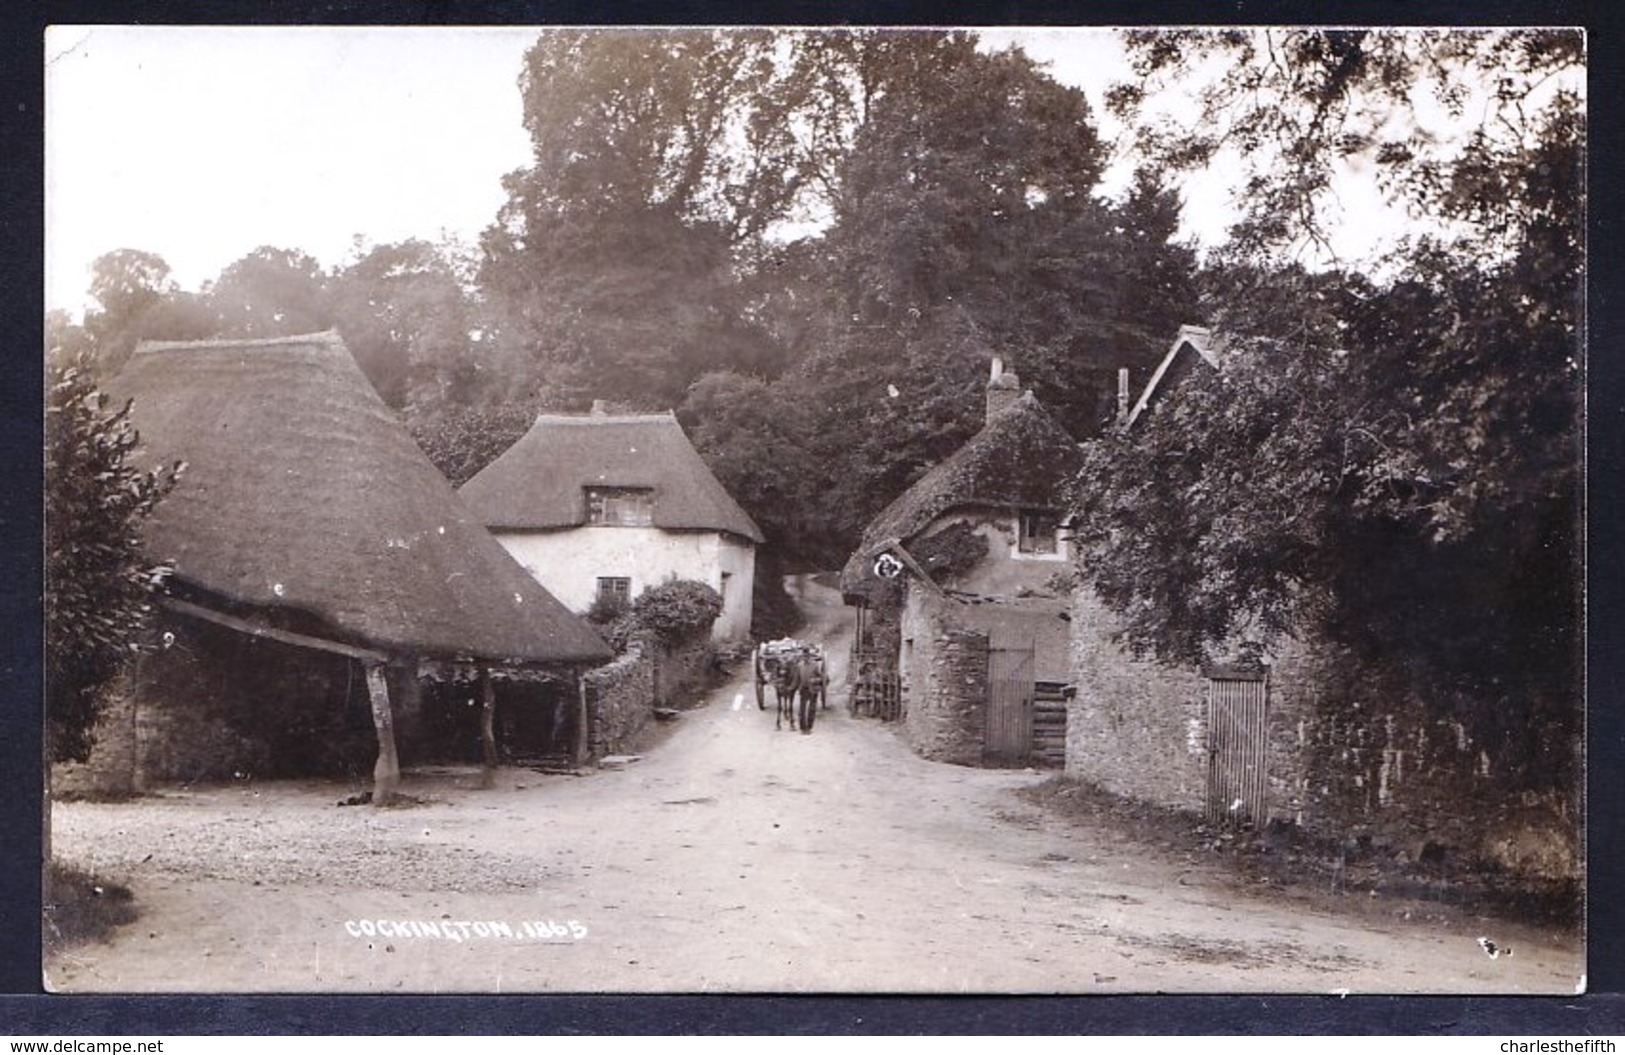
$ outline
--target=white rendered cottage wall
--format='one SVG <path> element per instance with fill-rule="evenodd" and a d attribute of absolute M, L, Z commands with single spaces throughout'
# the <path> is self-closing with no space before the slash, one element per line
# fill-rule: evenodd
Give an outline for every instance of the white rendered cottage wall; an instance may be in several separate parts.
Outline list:
<path fill-rule="evenodd" d="M 709 584 L 723 595 L 724 609 L 712 630 L 715 641 L 747 639 L 751 623 L 754 570 L 754 546 L 718 532 L 671 532 L 656 527 L 590 526 L 546 532 L 500 532 L 495 535 L 504 548 L 542 585 L 570 610 L 583 614 L 597 598 L 600 578 L 612 577 L 629 579 L 629 596 L 635 599 L 644 589 L 673 578 L 691 579 Z"/>

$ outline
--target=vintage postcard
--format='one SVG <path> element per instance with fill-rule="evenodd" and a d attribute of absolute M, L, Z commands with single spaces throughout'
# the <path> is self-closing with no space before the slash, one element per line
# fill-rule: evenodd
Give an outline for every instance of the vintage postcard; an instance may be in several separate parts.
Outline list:
<path fill-rule="evenodd" d="M 1585 989 L 1583 504 L 1586 35 L 1567 28 L 238 28 L 56 25 L 46 33 L 47 989 L 70 993 L 1199 993 L 1572 994 Z"/>

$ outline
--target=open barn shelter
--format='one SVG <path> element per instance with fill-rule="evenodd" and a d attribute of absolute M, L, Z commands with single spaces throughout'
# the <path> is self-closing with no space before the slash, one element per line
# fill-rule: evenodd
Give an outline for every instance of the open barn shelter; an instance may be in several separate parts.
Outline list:
<path fill-rule="evenodd" d="M 370 385 L 337 335 L 327 333 L 265 340 L 144 343 L 107 387 L 118 400 L 128 400 L 141 441 L 139 457 L 150 464 L 185 462 L 181 480 L 146 525 L 145 544 L 150 557 L 174 566 L 154 649 L 134 668 L 98 750 L 117 752 L 121 737 L 138 778 L 193 779 L 247 772 L 283 774 L 344 771 L 371 753 L 376 802 L 386 801 L 397 791 L 402 748 L 426 761 L 474 755 L 469 727 L 477 729 L 478 757 L 489 766 L 497 762 L 496 729 L 535 723 L 534 716 L 497 715 L 498 679 L 508 709 L 580 710 L 580 674 L 613 656 L 601 638 L 524 572 L 466 508 Z M 475 720 L 444 713 L 445 708 L 477 700 Z"/>

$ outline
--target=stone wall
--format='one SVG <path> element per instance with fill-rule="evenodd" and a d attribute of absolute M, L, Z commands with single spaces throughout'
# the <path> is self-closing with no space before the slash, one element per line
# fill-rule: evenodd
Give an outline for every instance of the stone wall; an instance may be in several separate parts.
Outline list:
<path fill-rule="evenodd" d="M 651 716 L 655 692 L 655 676 L 656 662 L 652 651 L 643 641 L 633 641 L 624 653 L 611 663 L 589 672 L 584 678 L 588 715 L 588 754 L 594 759 L 630 751 Z"/>
<path fill-rule="evenodd" d="M 981 764 L 986 724 L 988 637 L 985 633 L 956 626 L 944 602 L 914 590 L 904 608 L 900 627 L 904 642 L 902 667 L 906 698 L 904 735 L 916 752 L 925 758 L 966 765 Z"/>
<path fill-rule="evenodd" d="M 1089 589 L 1074 591 L 1071 626 L 1076 693 L 1068 709 L 1066 772 L 1114 793 L 1163 806 L 1194 811 L 1202 809 L 1206 778 L 1205 684 L 1198 671 L 1169 669 L 1149 661 L 1137 660 L 1109 639 L 1115 623 Z"/>
<path fill-rule="evenodd" d="M 632 751 L 656 707 L 680 708 L 710 684 L 716 652 L 710 638 L 703 633 L 688 641 L 667 645 L 647 636 L 634 640 L 616 660 L 585 675 L 589 719 L 588 753 L 593 759 Z"/>
<path fill-rule="evenodd" d="M 1314 836 L 1337 841 L 1354 840 L 1377 851 L 1418 858 L 1454 855 L 1542 878 L 1573 878 L 1582 866 L 1578 813 L 1572 797 L 1508 793 L 1461 724 L 1363 675 L 1354 659 L 1323 643 L 1287 641 L 1268 655 L 1268 819 L 1297 825 Z M 1087 588 L 1078 590 L 1071 607 L 1076 694 L 1068 709 L 1066 773 L 1112 792 L 1154 804 L 1198 813 L 1204 808 L 1207 769 L 1206 680 L 1201 671 L 1138 660 L 1109 639 L 1117 623 Z"/>
<path fill-rule="evenodd" d="M 103 698 L 100 720 L 95 728 L 91 758 L 83 763 L 60 763 L 52 766 L 51 783 L 54 796 L 122 797 L 146 791 L 148 779 L 139 762 L 139 739 L 135 727 L 139 712 L 134 703 L 132 688 L 133 678 L 126 674 L 109 686 Z"/>

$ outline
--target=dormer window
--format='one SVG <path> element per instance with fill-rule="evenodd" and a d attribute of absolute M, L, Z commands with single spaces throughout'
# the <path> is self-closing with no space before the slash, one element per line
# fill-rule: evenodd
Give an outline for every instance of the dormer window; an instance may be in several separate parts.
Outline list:
<path fill-rule="evenodd" d="M 588 522 L 594 525 L 633 527 L 644 527 L 652 525 L 653 493 L 652 488 L 588 487 L 586 491 Z"/>
<path fill-rule="evenodd" d="M 1018 553 L 1040 555 L 1054 555 L 1058 553 L 1058 537 L 1059 519 L 1054 513 L 1040 510 L 1022 511 L 1019 517 Z"/>

